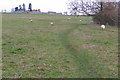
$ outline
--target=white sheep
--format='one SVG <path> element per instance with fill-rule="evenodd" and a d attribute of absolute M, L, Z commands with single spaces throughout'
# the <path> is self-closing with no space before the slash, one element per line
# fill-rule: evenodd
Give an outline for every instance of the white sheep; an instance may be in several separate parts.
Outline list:
<path fill-rule="evenodd" d="M 30 22 L 34 21 L 32 20 L 31 18 Z"/>
<path fill-rule="evenodd" d="M 81 19 L 80 21 L 82 21 Z"/>
<path fill-rule="evenodd" d="M 55 23 L 52 22 L 49 24 L 53 25 Z"/>
<path fill-rule="evenodd" d="M 31 18 L 28 19 L 31 20 Z"/>
<path fill-rule="evenodd" d="M 67 18 L 70 19 L 72 18 Z"/>
<path fill-rule="evenodd" d="M 29 20 L 31 23 L 33 21 L 30 17 Z"/>
<path fill-rule="evenodd" d="M 105 28 L 105 25 L 101 25 L 101 27 L 104 31 Z"/>

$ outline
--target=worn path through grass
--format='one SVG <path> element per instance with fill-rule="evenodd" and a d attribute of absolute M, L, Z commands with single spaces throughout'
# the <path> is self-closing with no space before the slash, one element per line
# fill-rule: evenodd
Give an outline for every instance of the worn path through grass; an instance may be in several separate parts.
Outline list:
<path fill-rule="evenodd" d="M 75 62 L 79 67 L 78 72 L 77 72 L 81 78 L 84 77 L 82 78 L 87 77 L 89 78 L 92 77 L 90 78 L 95 77 L 100 77 L 100 74 L 96 74 L 98 73 L 93 71 L 91 73 L 91 70 L 96 70 L 94 69 L 93 69 L 91 64 L 90 63 L 91 60 L 92 62 L 93 58 L 91 55 L 89 55 L 87 51 L 83 49 L 80 49 L 80 52 L 70 43 L 68 38 L 69 36 L 72 32 L 80 27 L 84 27 L 89 24 L 80 24 L 82 25 L 78 24 L 76 26 L 64 31 L 65 32 L 61 35 L 60 36 L 61 43 L 62 43 L 65 48 L 66 48 L 69 54 L 73 55 L 76 62 Z"/>
<path fill-rule="evenodd" d="M 117 28 L 108 26 L 104 31 L 99 28 L 99 25 L 89 24 L 92 19 L 91 17 L 80 16 L 80 17 L 56 15 L 49 15 L 35 14 L 37 15 L 31 14 L 4 14 L 3 17 L 2 41 L 2 46 L 3 72 L 3 77 L 6 78 L 113 78 L 117 77 L 118 71 L 117 65 L 118 59 L 117 52 L 118 48 L 117 44 L 118 32 Z M 29 16 L 30 17 L 34 20 L 31 24 L 29 21 Z M 50 25 L 50 22 L 54 22 L 54 25 Z M 70 18 L 72 19 L 67 19 Z"/>

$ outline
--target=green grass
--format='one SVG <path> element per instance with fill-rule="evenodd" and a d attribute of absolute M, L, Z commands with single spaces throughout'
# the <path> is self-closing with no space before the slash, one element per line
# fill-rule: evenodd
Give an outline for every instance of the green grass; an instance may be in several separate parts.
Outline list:
<path fill-rule="evenodd" d="M 81 17 L 83 16 L 77 17 L 72 16 L 52 15 L 48 15 L 22 14 L 3 14 L 2 40 L 3 40 L 2 44 L 3 48 L 2 47 L 3 53 L 3 77 L 6 78 L 117 78 L 118 76 L 117 63 L 118 65 L 118 59 L 117 55 L 118 51 L 118 35 L 118 30 L 116 27 L 112 27 L 108 26 L 105 30 L 101 30 L 99 26 L 100 25 L 96 25 L 89 23 L 93 20 L 92 19 L 91 17 Z M 29 20 L 28 20 L 30 16 L 33 20 L 32 24 Z M 54 25 L 50 25 L 50 21 L 54 23 Z M 70 20 L 66 19 L 70 17 L 71 18 Z M 81 22 L 78 20 L 82 19 L 82 21 Z"/>

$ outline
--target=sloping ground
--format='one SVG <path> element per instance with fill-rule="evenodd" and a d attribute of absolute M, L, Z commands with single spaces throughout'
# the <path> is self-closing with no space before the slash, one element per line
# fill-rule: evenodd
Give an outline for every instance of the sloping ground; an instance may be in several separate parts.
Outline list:
<path fill-rule="evenodd" d="M 77 73 L 81 75 L 79 76 L 82 78 L 86 77 L 89 78 L 96 78 L 100 77 L 104 78 L 111 77 L 109 78 L 118 77 L 118 70 L 117 66 L 118 62 L 118 47 L 117 43 L 118 39 L 117 37 L 118 33 L 118 30 L 113 30 L 115 29 L 111 27 L 107 27 L 107 29 L 103 31 L 96 25 L 80 24 L 82 25 L 76 25 L 76 27 L 69 29 L 65 32 L 61 39 L 63 44 L 68 50 L 71 55 L 73 55 L 75 60 L 76 60 L 75 63 L 79 66 L 78 71 Z"/>
<path fill-rule="evenodd" d="M 43 15 L 17 14 L 3 14 L 3 68 L 3 77 L 8 78 L 14 77 L 21 78 L 87 78 L 91 77 L 95 78 L 102 77 L 117 77 L 118 72 L 117 71 L 118 58 L 117 57 L 117 30 L 118 32 L 117 28 L 114 28 L 110 27 L 103 31 L 96 25 L 90 25 L 91 18 L 87 17 L 62 16 L 52 15 Z M 29 16 L 30 17 L 34 20 L 31 24 L 29 21 Z M 50 21 L 54 23 L 54 25 L 50 25 Z M 78 21 L 81 19 L 83 21 Z M 70 18 L 72 19 L 67 19 Z"/>

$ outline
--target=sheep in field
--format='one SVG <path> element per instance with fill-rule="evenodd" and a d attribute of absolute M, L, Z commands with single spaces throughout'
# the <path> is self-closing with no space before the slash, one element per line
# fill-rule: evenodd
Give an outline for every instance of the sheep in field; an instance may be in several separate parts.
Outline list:
<path fill-rule="evenodd" d="M 52 22 L 49 24 L 53 25 L 55 23 Z"/>
<path fill-rule="evenodd" d="M 33 21 L 30 17 L 29 20 L 30 22 L 34 22 Z"/>
<path fill-rule="evenodd" d="M 32 19 L 29 21 L 32 22 Z"/>
<path fill-rule="evenodd" d="M 31 18 L 28 19 L 31 20 Z"/>
<path fill-rule="evenodd" d="M 101 25 L 101 27 L 104 31 L 105 28 L 105 25 Z"/>
<path fill-rule="evenodd" d="M 70 20 L 72 18 L 67 18 Z"/>

